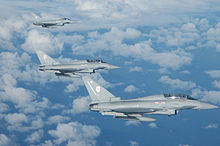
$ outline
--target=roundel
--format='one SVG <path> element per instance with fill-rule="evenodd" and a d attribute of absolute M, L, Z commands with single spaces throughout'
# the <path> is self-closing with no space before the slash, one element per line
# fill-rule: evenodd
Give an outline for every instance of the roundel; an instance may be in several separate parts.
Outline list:
<path fill-rule="evenodd" d="M 44 53 L 43 57 L 45 61 L 47 58 L 47 57 Z"/>
<path fill-rule="evenodd" d="M 98 94 L 101 90 L 100 86 L 96 86 L 96 91 Z"/>

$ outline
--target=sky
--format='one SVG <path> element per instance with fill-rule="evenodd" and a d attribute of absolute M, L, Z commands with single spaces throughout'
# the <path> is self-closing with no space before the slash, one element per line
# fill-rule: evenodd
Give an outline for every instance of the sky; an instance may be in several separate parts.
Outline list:
<path fill-rule="evenodd" d="M 115 95 L 125 99 L 167 93 L 186 93 L 199 100 L 220 106 L 220 0 L 214 0 L 156 0 L 152 1 L 148 0 L 43 0 L 0 0 L 0 107 L 0 146 L 67 146 L 144 146 L 148 145 L 191 146 L 204 146 L 209 145 L 220 146 L 220 124 L 219 109 L 199 111 L 191 110 L 180 111 L 178 115 L 169 117 L 168 116 L 150 115 L 158 121 L 149 123 L 145 122 L 127 121 L 107 116 L 103 116 L 98 113 L 89 111 L 88 106 L 90 102 L 90 98 L 81 79 L 58 77 L 50 73 L 45 73 L 38 70 L 39 61 L 35 53 L 36 50 L 42 50 L 60 62 L 67 63 L 75 60 L 92 59 L 101 59 L 111 64 L 120 66 L 120 70 L 100 71 L 90 76 Z M 54 29 L 42 28 L 38 26 L 33 26 L 32 23 L 37 20 L 63 18 L 63 16 L 79 22 Z"/>

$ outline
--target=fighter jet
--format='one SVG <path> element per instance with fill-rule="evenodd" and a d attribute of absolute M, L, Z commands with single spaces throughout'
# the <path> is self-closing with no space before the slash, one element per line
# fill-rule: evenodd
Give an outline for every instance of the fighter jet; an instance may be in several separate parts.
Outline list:
<path fill-rule="evenodd" d="M 39 51 L 36 51 L 38 57 L 41 63 L 40 67 L 39 65 L 39 69 L 40 71 L 49 72 L 53 72 L 58 76 L 74 77 L 78 78 L 81 77 L 80 73 L 95 73 L 96 70 L 103 69 L 107 70 L 119 68 L 118 66 L 115 66 L 107 63 L 101 60 L 81 60 L 75 61 L 71 63 L 67 64 L 62 64 L 56 61 L 52 58 L 46 54 L 42 51 L 38 50 Z"/>
<path fill-rule="evenodd" d="M 156 121 L 156 119 L 150 117 L 146 117 L 145 114 L 160 115 L 176 115 L 180 110 L 189 109 L 193 109 L 197 110 L 204 109 L 213 109 L 219 107 L 203 102 L 199 101 L 187 95 L 183 94 L 163 94 L 144 97 L 126 100 L 123 100 L 115 96 L 97 83 L 88 76 L 83 76 L 82 78 L 92 100 L 91 104 L 89 106 L 90 110 L 99 112 L 103 115 L 109 115 L 113 116 L 117 118 L 128 120 L 134 120 L 138 121 L 149 122 Z"/>
<path fill-rule="evenodd" d="M 77 21 L 70 20 L 69 18 L 60 18 L 62 19 L 49 20 L 41 21 L 37 21 L 32 24 L 35 25 L 41 26 L 47 28 L 51 28 L 57 26 L 64 26 L 64 24 L 76 23 Z"/>

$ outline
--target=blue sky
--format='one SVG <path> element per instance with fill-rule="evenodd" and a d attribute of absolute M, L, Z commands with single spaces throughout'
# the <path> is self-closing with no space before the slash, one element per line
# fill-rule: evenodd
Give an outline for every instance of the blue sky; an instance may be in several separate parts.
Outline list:
<path fill-rule="evenodd" d="M 151 116 L 158 121 L 151 123 L 144 123 L 117 119 L 107 116 L 103 116 L 98 113 L 89 111 L 88 106 L 90 99 L 81 79 L 59 78 L 52 74 L 39 72 L 38 68 L 39 62 L 34 52 L 39 48 L 61 62 L 70 62 L 76 59 L 94 59 L 98 58 L 121 67 L 119 70 L 101 71 L 91 76 L 98 82 L 105 87 L 115 95 L 126 99 L 170 92 L 186 93 L 200 100 L 220 106 L 220 24 L 219 20 L 220 4 L 219 0 L 202 0 L 198 1 L 184 0 L 157 0 L 153 1 L 145 0 L 50 0 L 46 1 L 28 0 L 12 0 L 8 1 L 0 0 L 0 7 L 1 11 L 0 18 L 0 135 L 0 145 L 7 145 L 18 146 L 22 145 L 43 146 L 57 145 L 80 146 L 118 146 L 122 145 L 139 146 L 151 145 L 194 146 L 219 145 L 220 125 L 219 109 L 198 111 L 190 110 L 181 111 L 177 116 L 170 117 L 166 116 Z M 79 23 L 53 29 L 46 29 L 31 25 L 37 19 L 51 19 L 65 17 L 79 21 Z"/>

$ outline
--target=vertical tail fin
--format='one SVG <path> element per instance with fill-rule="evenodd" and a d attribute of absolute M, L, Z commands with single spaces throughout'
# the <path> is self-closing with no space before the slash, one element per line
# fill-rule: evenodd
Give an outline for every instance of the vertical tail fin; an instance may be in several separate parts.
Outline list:
<path fill-rule="evenodd" d="M 85 85 L 87 89 L 92 100 L 92 102 L 110 102 L 110 101 L 119 99 L 121 98 L 117 98 L 112 94 L 108 91 L 93 80 L 88 76 L 83 76 L 82 78 Z"/>
<path fill-rule="evenodd" d="M 42 65 L 50 65 L 59 64 L 59 63 L 49 56 L 42 51 L 38 50 L 36 52 L 39 59 Z"/>

